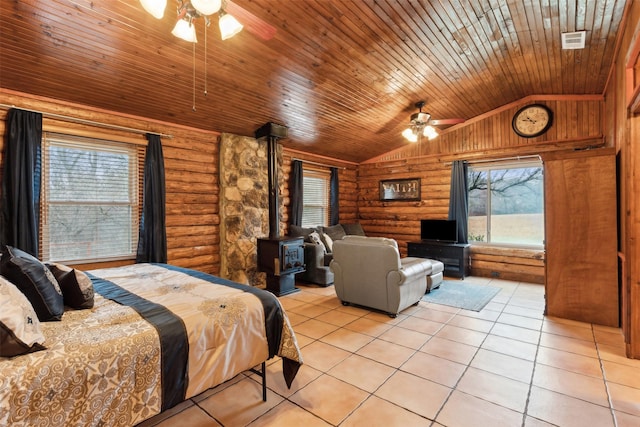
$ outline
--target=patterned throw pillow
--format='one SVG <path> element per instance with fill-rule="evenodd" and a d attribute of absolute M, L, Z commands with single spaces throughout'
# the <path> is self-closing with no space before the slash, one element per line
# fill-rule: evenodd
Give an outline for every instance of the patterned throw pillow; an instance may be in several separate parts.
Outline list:
<path fill-rule="evenodd" d="M 42 345 L 45 339 L 41 331 L 39 320 L 32 306 L 24 294 L 13 284 L 0 275 L 0 356 L 5 357 L 10 357 L 45 349 Z"/>
<path fill-rule="evenodd" d="M 91 279 L 85 273 L 62 264 L 54 263 L 47 263 L 46 265 L 53 274 L 58 282 L 62 292 L 65 305 L 75 309 L 88 309 L 93 307 L 94 303 L 94 289 Z"/>
<path fill-rule="evenodd" d="M 64 312 L 64 303 L 62 293 L 55 277 L 44 264 L 30 254 L 10 246 L 4 246 L 0 260 L 0 273 L 18 288 L 28 299 L 37 314 L 40 321 L 60 320 Z"/>
<path fill-rule="evenodd" d="M 326 252 L 331 253 L 332 253 L 333 243 L 333 239 L 327 234 L 323 233 L 321 237 L 321 240 L 323 240 L 326 248 Z"/>
<path fill-rule="evenodd" d="M 310 233 L 307 238 L 309 242 L 313 243 L 317 245 L 321 246 L 322 249 L 324 253 L 328 252 L 318 233 L 318 232 L 313 231 L 315 232 Z"/>

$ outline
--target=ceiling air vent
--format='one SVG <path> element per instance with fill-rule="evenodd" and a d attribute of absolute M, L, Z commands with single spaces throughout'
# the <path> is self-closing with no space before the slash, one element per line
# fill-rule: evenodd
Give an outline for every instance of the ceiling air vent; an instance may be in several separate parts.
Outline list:
<path fill-rule="evenodd" d="M 585 46 L 585 37 L 586 31 L 578 31 L 580 32 L 563 33 L 561 34 L 562 38 L 562 49 L 583 49 Z"/>

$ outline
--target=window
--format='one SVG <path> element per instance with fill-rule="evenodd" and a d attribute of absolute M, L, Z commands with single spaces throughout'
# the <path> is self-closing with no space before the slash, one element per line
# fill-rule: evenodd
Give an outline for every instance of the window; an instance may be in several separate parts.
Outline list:
<path fill-rule="evenodd" d="M 140 209 L 140 171 L 145 147 L 128 144 L 56 134 L 45 134 L 43 148 L 43 171 L 41 205 L 41 252 L 43 260 L 77 263 L 100 260 L 119 259 L 135 257 L 137 244 Z"/>
<path fill-rule="evenodd" d="M 544 210 L 543 187 L 543 170 L 541 160 L 523 160 L 518 162 L 502 163 L 470 164 L 468 172 L 469 207 L 468 234 L 469 242 L 483 242 L 487 243 L 539 247 L 544 244 Z"/>
<path fill-rule="evenodd" d="M 327 226 L 329 221 L 329 202 L 330 180 L 330 171 L 311 169 L 303 171 L 303 208 L 302 227 L 306 227 Z"/>

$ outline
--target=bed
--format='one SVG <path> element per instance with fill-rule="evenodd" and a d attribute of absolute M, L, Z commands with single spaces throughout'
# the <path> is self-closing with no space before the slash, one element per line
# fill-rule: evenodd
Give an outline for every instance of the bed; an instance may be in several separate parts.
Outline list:
<path fill-rule="evenodd" d="M 265 395 L 264 361 L 275 356 L 281 356 L 285 381 L 290 386 L 303 360 L 287 316 L 277 298 L 268 292 L 196 271 L 165 264 L 136 264 L 132 266 L 86 271 L 95 292 L 90 309 L 65 309 L 60 321 L 44 321 L 39 323 L 44 339 L 42 343 L 34 343 L 31 352 L 13 357 L 0 357 L 0 425 L 23 426 L 132 426 L 229 379 L 244 371 L 251 370 L 263 373 L 263 399 Z"/>

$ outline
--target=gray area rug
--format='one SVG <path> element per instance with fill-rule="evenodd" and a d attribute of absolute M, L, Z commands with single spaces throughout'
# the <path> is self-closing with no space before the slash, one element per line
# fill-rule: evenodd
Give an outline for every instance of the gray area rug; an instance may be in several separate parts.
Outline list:
<path fill-rule="evenodd" d="M 501 288 L 485 285 L 467 284 L 461 281 L 448 281 L 446 280 L 441 283 L 440 287 L 426 294 L 422 297 L 422 301 L 445 305 L 475 311 L 481 311 L 485 306 L 494 296 L 500 292 Z"/>

